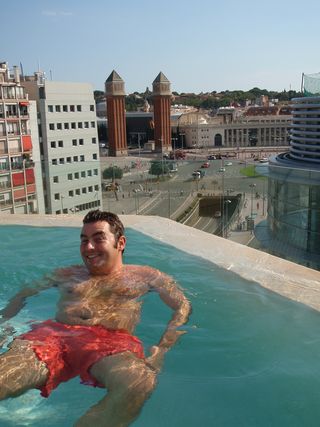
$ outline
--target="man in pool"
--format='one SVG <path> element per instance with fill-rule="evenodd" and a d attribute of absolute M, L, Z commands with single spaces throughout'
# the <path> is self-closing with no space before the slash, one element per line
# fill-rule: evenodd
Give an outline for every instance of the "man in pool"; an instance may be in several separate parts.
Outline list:
<path fill-rule="evenodd" d="M 85 266 L 75 266 L 58 270 L 55 274 L 51 286 L 55 284 L 62 291 L 55 320 L 48 320 L 32 326 L 32 330 L 15 338 L 8 351 L 0 356 L 0 399 L 17 396 L 32 388 L 38 388 L 45 397 L 62 382 L 79 375 L 85 384 L 108 388 L 108 394 L 77 421 L 76 426 L 127 426 L 137 417 L 144 403 L 155 387 L 157 373 L 160 369 L 165 354 L 184 332 L 177 329 L 187 321 L 191 305 L 171 277 L 151 267 L 123 264 L 122 256 L 126 243 L 123 225 L 115 214 L 96 210 L 88 213 L 83 220 L 80 249 Z M 139 339 L 132 335 L 139 320 L 142 302 L 141 297 L 150 291 L 156 291 L 164 302 L 173 310 L 173 314 L 158 344 L 152 347 L 148 357 L 144 356 L 142 344 Z M 37 294 L 38 289 L 26 289 L 17 294 L 0 313 L 3 322 L 14 316 L 24 304 L 25 297 Z"/>

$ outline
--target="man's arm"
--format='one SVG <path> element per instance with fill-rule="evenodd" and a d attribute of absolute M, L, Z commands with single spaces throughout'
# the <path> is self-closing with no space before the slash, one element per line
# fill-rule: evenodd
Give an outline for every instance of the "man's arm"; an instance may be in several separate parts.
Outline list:
<path fill-rule="evenodd" d="M 172 316 L 157 346 L 153 346 L 151 349 L 151 355 L 147 359 L 148 364 L 149 364 L 157 370 L 160 369 L 164 354 L 174 345 L 181 335 L 186 332 L 177 329 L 188 321 L 188 318 L 191 311 L 191 305 L 187 298 L 172 277 L 158 271 L 158 276 L 152 281 L 150 285 L 152 289 L 158 292 L 161 299 L 166 304 L 174 311 Z"/>
<path fill-rule="evenodd" d="M 57 285 L 57 280 L 53 277 L 49 276 L 45 276 L 42 280 L 35 284 L 31 287 L 26 287 L 20 291 L 9 300 L 7 304 L 0 312 L 0 324 L 5 322 L 17 315 L 21 309 L 25 306 L 27 298 L 35 295 L 44 290 Z"/>

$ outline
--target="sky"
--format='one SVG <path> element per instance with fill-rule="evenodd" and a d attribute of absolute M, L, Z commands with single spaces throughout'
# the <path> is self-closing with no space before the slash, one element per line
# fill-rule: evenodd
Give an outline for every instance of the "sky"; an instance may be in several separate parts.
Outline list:
<path fill-rule="evenodd" d="M 194 93 L 229 90 L 248 90 L 254 87 L 270 90 L 300 90 L 302 72 L 308 74 L 320 72 L 319 46 L 320 38 L 319 24 L 320 2 L 316 0 L 305 2 L 293 0 L 74 0 L 18 0 L 14 2 L 4 1 L 1 6 L 1 36 L 0 61 L 8 62 L 9 67 L 22 64 L 24 75 L 31 75 L 39 68 L 46 73 L 46 78 L 58 81 L 90 82 L 95 90 L 104 90 L 104 83 L 114 68 L 124 80 L 126 93 L 144 92 L 147 86 L 152 90 L 152 82 L 161 70 L 170 81 L 172 91 Z"/>

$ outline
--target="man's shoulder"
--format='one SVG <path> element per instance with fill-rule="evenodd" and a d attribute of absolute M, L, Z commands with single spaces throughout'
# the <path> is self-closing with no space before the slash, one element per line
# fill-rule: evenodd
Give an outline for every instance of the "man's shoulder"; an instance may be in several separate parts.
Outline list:
<path fill-rule="evenodd" d="M 164 273 L 156 268 L 146 265 L 125 265 L 126 270 L 130 275 L 134 275 L 143 279 L 144 279 L 149 282 L 152 282 L 159 279 L 159 280 L 163 280 L 168 279 L 171 277 L 165 273 Z"/>
<path fill-rule="evenodd" d="M 160 271 L 153 267 L 146 265 L 131 264 L 127 264 L 123 267 L 129 272 L 144 273 L 153 274 L 157 274 L 161 273 Z"/>

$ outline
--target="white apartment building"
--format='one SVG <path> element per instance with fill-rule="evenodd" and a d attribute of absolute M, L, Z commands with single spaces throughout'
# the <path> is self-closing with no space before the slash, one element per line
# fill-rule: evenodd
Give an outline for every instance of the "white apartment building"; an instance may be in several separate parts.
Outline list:
<path fill-rule="evenodd" d="M 39 119 L 40 147 L 43 176 L 46 213 L 59 214 L 81 213 L 101 206 L 102 197 L 101 190 L 101 176 L 99 158 L 99 149 L 95 108 L 92 85 L 85 83 L 56 82 L 45 80 L 42 73 L 35 73 L 35 77 L 26 77 L 22 83 L 29 94 L 29 98 L 37 100 Z"/>

